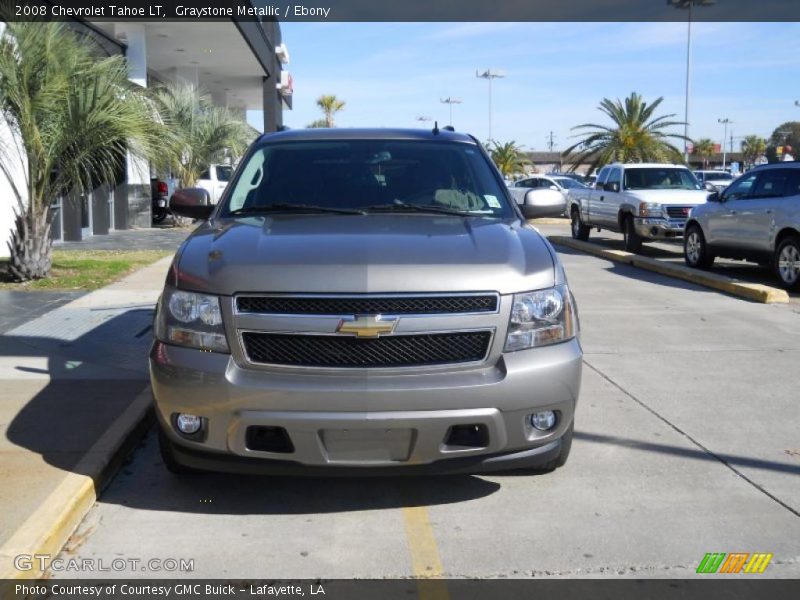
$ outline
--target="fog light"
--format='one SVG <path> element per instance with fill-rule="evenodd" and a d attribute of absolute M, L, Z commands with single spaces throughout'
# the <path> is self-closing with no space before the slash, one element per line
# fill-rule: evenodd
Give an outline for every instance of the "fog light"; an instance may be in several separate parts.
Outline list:
<path fill-rule="evenodd" d="M 552 429 L 556 422 L 556 414 L 552 411 L 542 411 L 531 415 L 530 418 L 531 425 L 536 429 L 542 431 L 546 431 Z"/>
<path fill-rule="evenodd" d="M 187 414 L 178 414 L 176 421 L 176 425 L 180 432 L 189 435 L 195 434 L 200 430 L 202 422 L 201 418 L 195 415 Z"/>

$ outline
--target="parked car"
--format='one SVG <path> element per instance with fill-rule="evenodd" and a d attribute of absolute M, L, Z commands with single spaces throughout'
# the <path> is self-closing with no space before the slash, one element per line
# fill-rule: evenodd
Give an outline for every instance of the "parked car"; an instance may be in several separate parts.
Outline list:
<path fill-rule="evenodd" d="M 709 192 L 701 186 L 689 169 L 682 165 L 645 163 L 629 164 L 614 163 L 600 169 L 594 188 L 570 190 L 568 194 L 568 212 L 570 216 L 572 236 L 577 239 L 587 240 L 592 227 L 624 233 L 624 248 L 630 252 L 640 252 L 643 241 L 676 238 L 682 236 L 686 220 L 692 208 L 705 202 Z"/>
<path fill-rule="evenodd" d="M 165 220 L 169 213 L 169 191 L 167 183 L 157 178 L 151 178 L 151 215 L 152 223 L 159 224 Z"/>
<path fill-rule="evenodd" d="M 694 209 L 686 224 L 684 243 L 684 258 L 689 266 L 708 269 L 717 257 L 749 260 L 772 268 L 785 288 L 800 289 L 800 162 L 770 164 L 754 168 L 738 178 L 721 193 L 711 194 L 709 202 Z"/>
<path fill-rule="evenodd" d="M 560 176 L 551 176 L 535 175 L 517 181 L 511 187 L 512 194 L 527 218 L 546 217 L 557 217 L 565 214 L 567 194 L 569 189 L 586 188 L 583 185 L 571 178 Z M 541 193 L 545 191 L 558 192 L 561 196 L 560 200 L 554 193 Z M 532 195 L 530 191 L 538 192 Z M 535 212 L 535 217 L 531 214 Z"/>
<path fill-rule="evenodd" d="M 206 219 L 180 247 L 159 302 L 150 365 L 162 454 L 167 467 L 179 472 L 188 468 L 281 473 L 358 473 L 471 472 L 515 468 L 555 469 L 567 460 L 573 435 L 573 417 L 580 387 L 582 355 L 575 302 L 557 254 L 542 235 L 525 223 L 490 157 L 473 137 L 443 130 L 306 129 L 264 135 L 253 144 L 217 206 L 205 206 L 206 190 L 184 189 L 173 195 L 173 210 L 184 216 Z"/>
<path fill-rule="evenodd" d="M 219 201 L 230 180 L 233 173 L 233 167 L 230 165 L 216 164 L 210 166 L 201 176 L 196 185 L 196 187 L 204 189 L 208 191 L 212 204 L 217 204 Z"/>
<path fill-rule="evenodd" d="M 549 177 L 556 178 L 568 178 L 573 180 L 581 184 L 586 185 L 587 181 L 587 178 L 579 173 L 567 171 L 568 172 L 552 172 L 545 174 Z"/>
<path fill-rule="evenodd" d="M 723 191 L 733 180 L 732 174 L 726 171 L 718 170 L 698 170 L 693 173 L 700 183 L 705 184 L 711 184 L 718 191 Z"/>

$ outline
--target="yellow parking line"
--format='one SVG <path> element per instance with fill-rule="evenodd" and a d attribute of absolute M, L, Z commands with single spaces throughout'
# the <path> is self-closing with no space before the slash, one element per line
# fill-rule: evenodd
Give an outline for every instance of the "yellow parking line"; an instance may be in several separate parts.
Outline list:
<path fill-rule="evenodd" d="M 407 541 L 412 562 L 413 575 L 418 579 L 417 587 L 420 600 L 449 600 L 449 595 L 445 581 L 441 579 L 443 573 L 443 569 L 427 508 L 423 506 L 416 507 L 403 507 L 403 512 Z"/>

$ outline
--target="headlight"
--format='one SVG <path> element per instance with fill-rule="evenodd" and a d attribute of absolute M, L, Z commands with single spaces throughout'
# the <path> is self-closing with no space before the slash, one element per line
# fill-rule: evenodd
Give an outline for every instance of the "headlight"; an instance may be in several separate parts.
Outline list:
<path fill-rule="evenodd" d="M 504 351 L 508 352 L 535 347 L 539 347 L 570 340 L 578 334 L 578 324 L 574 301 L 566 284 L 552 288 L 514 295 L 513 304 Z"/>
<path fill-rule="evenodd" d="M 211 295 L 189 292 L 167 287 L 162 295 L 158 309 L 155 330 L 156 338 L 165 343 L 218 352 L 230 352 L 223 325 L 219 297 Z"/>
<path fill-rule="evenodd" d="M 639 215 L 642 217 L 663 217 L 662 207 L 659 203 L 641 202 L 639 206 Z"/>

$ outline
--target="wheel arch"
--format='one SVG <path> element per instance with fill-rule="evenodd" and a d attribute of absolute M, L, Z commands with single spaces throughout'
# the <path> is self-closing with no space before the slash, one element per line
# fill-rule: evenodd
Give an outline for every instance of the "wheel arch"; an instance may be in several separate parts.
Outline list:
<path fill-rule="evenodd" d="M 775 238 L 775 250 L 779 246 L 782 241 L 788 237 L 796 237 L 800 238 L 800 233 L 797 229 L 790 226 L 788 226 L 781 229 L 778 233 Z"/>

